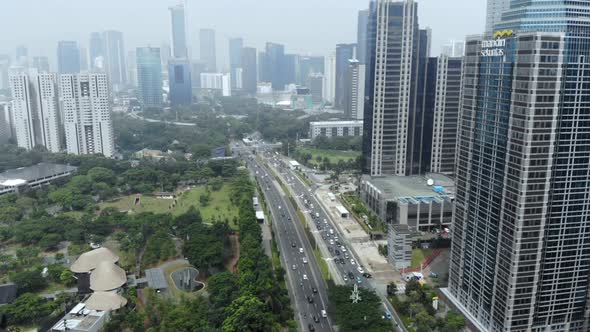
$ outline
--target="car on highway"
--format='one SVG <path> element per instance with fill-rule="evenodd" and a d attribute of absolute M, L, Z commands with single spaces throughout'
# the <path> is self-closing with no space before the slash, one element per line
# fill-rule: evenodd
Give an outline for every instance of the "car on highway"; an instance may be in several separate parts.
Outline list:
<path fill-rule="evenodd" d="M 358 266 L 357 269 L 358 272 L 362 274 L 363 274 L 365 273 L 364 269 L 360 266 Z"/>
<path fill-rule="evenodd" d="M 345 264 L 347 263 L 345 262 L 344 258 L 340 258 L 339 260 L 340 264 L 344 265 Z"/>
<path fill-rule="evenodd" d="M 314 302 L 313 297 L 309 296 L 307 296 L 307 299 L 308 303 L 313 303 Z"/>
<path fill-rule="evenodd" d="M 362 280 L 360 276 L 357 276 L 356 280 L 358 284 L 361 284 L 362 282 Z"/>
<path fill-rule="evenodd" d="M 332 239 L 330 239 L 329 243 L 331 244 L 329 245 L 334 245 L 334 240 Z"/>
<path fill-rule="evenodd" d="M 302 260 L 304 264 L 307 264 L 308 262 L 307 258 L 305 257 L 304 256 Z"/>
<path fill-rule="evenodd" d="M 319 321 L 320 321 L 318 317 L 314 315 L 313 318 L 313 319 L 315 323 L 319 323 Z"/>
<path fill-rule="evenodd" d="M 341 246 L 342 253 L 343 251 L 344 253 L 348 251 L 347 250 L 345 246 Z"/>
<path fill-rule="evenodd" d="M 351 258 L 350 261 L 351 264 L 354 265 L 356 264 L 355 260 Z"/>
<path fill-rule="evenodd" d="M 318 293 L 318 289 L 314 287 L 313 286 L 312 291 L 315 295 L 316 294 Z"/>
<path fill-rule="evenodd" d="M 292 270 L 296 270 L 297 269 L 296 265 L 292 265 Z"/>
<path fill-rule="evenodd" d="M 310 332 L 315 332 L 315 328 L 313 324 L 309 323 L 311 324 L 308 324 L 308 328 Z"/>
<path fill-rule="evenodd" d="M 349 270 L 348 275 L 351 280 L 354 279 L 354 275 L 352 271 L 350 271 Z"/>
<path fill-rule="evenodd" d="M 323 318 L 327 318 L 327 314 L 326 310 L 322 309 L 321 311 L 321 315 Z"/>
<path fill-rule="evenodd" d="M 299 253 L 304 253 L 304 252 L 303 248 L 299 248 Z"/>
<path fill-rule="evenodd" d="M 370 273 L 363 273 L 363 277 L 368 278 L 368 279 L 373 277 L 372 276 Z"/>
<path fill-rule="evenodd" d="M 390 320 L 392 319 L 392 315 L 391 314 L 388 310 L 385 310 L 384 313 L 385 314 L 381 317 L 384 319 Z"/>
<path fill-rule="evenodd" d="M 305 274 L 303 274 L 303 280 L 308 280 L 308 276 Z"/>

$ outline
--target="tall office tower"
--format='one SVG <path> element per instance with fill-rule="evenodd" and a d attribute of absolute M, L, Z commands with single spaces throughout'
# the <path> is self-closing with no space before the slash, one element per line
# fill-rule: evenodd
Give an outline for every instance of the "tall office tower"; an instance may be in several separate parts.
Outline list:
<path fill-rule="evenodd" d="M 15 62 L 17 66 L 28 67 L 28 62 L 29 58 L 28 49 L 25 45 L 20 45 L 16 47 L 15 56 Z"/>
<path fill-rule="evenodd" d="M 161 63 L 163 67 L 167 66 L 169 60 L 173 58 L 172 54 L 172 50 L 169 44 L 165 43 L 162 43 L 160 47 L 160 51 Z"/>
<path fill-rule="evenodd" d="M 335 104 L 336 71 L 336 58 L 335 54 L 331 54 L 325 58 L 324 74 L 323 95 L 322 94 L 323 99 L 333 105 Z"/>
<path fill-rule="evenodd" d="M 174 6 L 169 7 L 171 17 L 172 45 L 172 49 L 174 58 L 188 58 L 188 52 L 186 34 L 186 19 L 184 5 L 179 4 Z"/>
<path fill-rule="evenodd" d="M 200 60 L 207 64 L 207 71 L 212 72 L 216 72 L 216 49 L 215 30 L 211 29 L 200 29 Z"/>
<path fill-rule="evenodd" d="M 590 132 L 590 115 L 588 111 L 590 96 L 590 3 L 586 1 L 513 1 L 511 8 L 495 27 L 503 32 L 491 40 L 489 36 L 467 40 L 457 151 L 457 180 L 449 284 L 446 294 L 481 331 L 588 331 L 590 259 L 590 174 L 589 170 Z"/>
<path fill-rule="evenodd" d="M 268 68 L 268 72 L 270 81 L 272 85 L 273 90 L 278 91 L 284 90 L 286 82 L 285 75 L 285 71 L 284 67 L 285 61 L 284 45 L 270 42 L 266 42 L 266 64 Z"/>
<path fill-rule="evenodd" d="M 461 40 L 459 41 L 455 40 L 452 40 L 447 43 L 444 44 L 441 48 L 441 54 L 450 57 L 460 57 L 464 56 L 465 42 Z"/>
<path fill-rule="evenodd" d="M 283 63 L 281 67 L 283 74 L 282 73 L 284 85 L 297 83 L 297 78 L 299 71 L 299 56 L 295 54 L 285 54 L 283 58 Z"/>
<path fill-rule="evenodd" d="M 0 89 L 9 89 L 9 69 L 11 65 L 10 56 L 7 54 L 0 54 Z"/>
<path fill-rule="evenodd" d="M 48 151 L 56 153 L 60 151 L 60 133 L 57 79 L 55 74 L 43 73 L 32 75 L 21 73 L 9 77 L 12 97 L 13 125 L 15 129 L 15 133 L 18 146 L 30 150 L 39 145 L 44 146 Z"/>
<path fill-rule="evenodd" d="M 50 70 L 49 65 L 49 61 L 48 57 L 44 56 L 34 56 L 32 59 L 32 67 L 36 69 L 39 72 L 49 72 Z"/>
<path fill-rule="evenodd" d="M 426 154 L 430 149 L 430 163 L 429 172 L 441 173 L 454 176 L 455 170 L 455 159 L 457 147 L 457 136 L 459 109 L 461 94 L 462 72 L 462 57 L 449 57 L 442 55 L 440 57 L 430 58 L 428 63 L 425 100 L 426 108 L 425 116 L 428 129 L 424 131 L 425 140 L 432 139 L 431 145 L 427 145 Z"/>
<path fill-rule="evenodd" d="M 262 52 L 262 51 L 258 53 L 258 81 L 261 82 L 271 82 L 271 74 L 270 65 L 268 57 L 266 53 L 267 52 Z"/>
<path fill-rule="evenodd" d="M 237 73 L 238 69 L 242 68 L 242 60 L 243 38 L 230 38 L 229 41 L 229 51 L 230 73 L 231 83 L 232 89 L 236 89 L 238 85 L 241 85 L 241 82 L 238 82 L 237 78 L 239 73 Z"/>
<path fill-rule="evenodd" d="M 160 48 L 149 47 L 141 47 L 136 49 L 137 63 L 137 73 L 140 99 L 144 107 L 158 107 L 162 105 L 162 69 L 160 55 Z"/>
<path fill-rule="evenodd" d="M 360 10 L 358 14 L 357 27 L 357 58 L 361 64 L 366 64 L 367 40 L 367 30 L 369 14 L 369 10 L 367 9 L 365 10 Z"/>
<path fill-rule="evenodd" d="M 58 69 L 59 74 L 76 74 L 80 72 L 80 52 L 77 43 L 74 41 L 58 41 L 57 55 Z"/>
<path fill-rule="evenodd" d="M 243 71 L 242 72 L 242 89 L 245 93 L 253 96 L 256 95 L 257 85 L 257 52 L 255 48 L 249 47 L 244 47 L 242 50 L 242 58 L 241 63 Z"/>
<path fill-rule="evenodd" d="M 94 71 L 99 70 L 103 70 L 105 67 L 105 56 L 104 45 L 103 34 L 99 32 L 94 32 L 90 34 L 89 49 L 89 68 Z"/>
<path fill-rule="evenodd" d="M 79 50 L 80 52 L 80 70 L 83 71 L 87 71 L 89 70 L 88 55 L 87 49 L 84 47 L 80 46 Z"/>
<path fill-rule="evenodd" d="M 347 97 L 347 79 L 349 76 L 349 59 L 356 59 L 356 44 L 338 44 L 336 47 L 336 57 L 335 80 L 335 107 L 342 110 L 346 108 L 348 100 Z"/>
<path fill-rule="evenodd" d="M 60 87 L 63 111 L 66 146 L 67 154 L 100 154 L 110 158 L 115 154 L 113 125 L 111 118 L 111 109 L 108 77 L 106 73 L 84 73 L 82 74 L 66 74 L 60 76 Z"/>
<path fill-rule="evenodd" d="M 363 120 L 364 116 L 365 85 L 366 65 L 355 59 L 352 59 L 348 61 L 350 66 L 349 70 L 348 87 L 347 97 L 350 99 L 347 103 L 348 106 L 345 110 L 345 117 L 348 119 L 359 120 Z"/>
<path fill-rule="evenodd" d="M 136 87 L 138 86 L 137 75 L 137 67 L 136 54 L 135 50 L 131 50 L 127 52 L 127 74 L 128 82 L 131 86 Z"/>
<path fill-rule="evenodd" d="M 205 73 L 207 65 L 203 62 L 198 60 L 193 60 L 191 64 L 191 84 L 193 88 L 201 88 L 201 73 Z"/>
<path fill-rule="evenodd" d="M 12 120 L 11 103 L 7 102 L 0 102 L 0 144 L 4 144 L 8 143 L 11 138 L 13 134 L 12 127 Z"/>
<path fill-rule="evenodd" d="M 404 176 L 424 173 L 430 165 L 426 146 L 432 142 L 426 139 L 430 124 L 425 116 L 424 100 L 426 71 L 429 53 L 429 30 L 420 30 L 418 25 L 417 4 L 414 0 L 398 1 L 381 0 L 371 3 L 368 31 L 368 49 L 375 50 L 368 53 L 368 62 L 363 136 L 363 172 L 372 176 L 389 175 L 397 175 Z"/>
<path fill-rule="evenodd" d="M 188 105 L 192 104 L 192 93 L 191 74 L 190 67 L 191 65 L 189 61 L 185 59 L 174 59 L 169 61 L 168 69 L 169 75 L 170 100 L 171 106 Z"/>
<path fill-rule="evenodd" d="M 125 54 L 125 50 L 123 38 L 123 34 L 118 31 L 110 30 L 104 32 L 103 36 L 104 44 L 104 53 L 106 57 L 106 69 L 109 81 L 114 90 L 118 90 L 127 83 L 126 63 Z"/>
<path fill-rule="evenodd" d="M 495 29 L 495 25 L 500 22 L 502 18 L 502 14 L 510 8 L 510 4 L 511 0 L 487 0 L 486 24 L 485 29 L 485 35 L 490 36 L 494 33 Z"/>
<path fill-rule="evenodd" d="M 309 79 L 311 75 L 318 74 L 324 74 L 324 64 L 325 60 L 323 56 L 300 56 L 298 64 L 299 64 L 298 78 L 297 83 L 298 85 L 307 86 L 309 85 Z"/>

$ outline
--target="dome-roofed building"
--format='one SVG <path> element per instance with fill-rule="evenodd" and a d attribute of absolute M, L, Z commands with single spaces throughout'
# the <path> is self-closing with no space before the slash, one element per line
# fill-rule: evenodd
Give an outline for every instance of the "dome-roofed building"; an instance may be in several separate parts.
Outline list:
<path fill-rule="evenodd" d="M 126 299 L 115 292 L 103 292 L 99 291 L 93 293 L 85 302 L 87 308 L 94 310 L 109 311 L 115 310 L 119 309 L 123 307 L 127 304 L 127 299 Z"/>
<path fill-rule="evenodd" d="M 103 261 L 91 272 L 90 277 L 90 289 L 96 292 L 99 291 L 109 291 L 114 290 L 126 284 L 127 280 L 125 271 L 117 265 L 112 262 L 107 261 Z"/>
<path fill-rule="evenodd" d="M 109 262 L 114 264 L 119 261 L 119 257 L 111 251 L 104 247 L 102 247 L 88 252 L 84 253 L 71 265 L 70 270 L 75 273 L 88 273 L 97 268 L 98 265 L 102 262 Z"/>

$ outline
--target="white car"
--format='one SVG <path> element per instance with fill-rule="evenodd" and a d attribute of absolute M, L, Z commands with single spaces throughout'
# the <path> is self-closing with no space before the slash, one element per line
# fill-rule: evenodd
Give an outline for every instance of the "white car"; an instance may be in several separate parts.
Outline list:
<path fill-rule="evenodd" d="M 354 259 L 350 259 L 350 263 L 353 265 L 357 264 L 356 263 Z"/>
<path fill-rule="evenodd" d="M 330 239 L 329 243 L 332 245 L 334 245 L 334 240 L 332 239 Z"/>
<path fill-rule="evenodd" d="M 346 247 L 342 246 L 341 245 L 341 250 L 342 252 L 346 252 L 347 251 Z"/>
<path fill-rule="evenodd" d="M 330 234 L 334 234 L 334 230 L 332 229 L 330 229 L 329 232 Z"/>
<path fill-rule="evenodd" d="M 363 274 L 365 273 L 364 269 L 360 266 L 358 266 L 357 269 L 358 272 L 362 274 Z"/>
<path fill-rule="evenodd" d="M 303 280 L 308 280 L 308 278 L 306 274 L 303 274 Z"/>
<path fill-rule="evenodd" d="M 302 260 L 304 264 L 307 264 L 308 262 L 307 258 L 305 257 L 304 256 Z"/>
<path fill-rule="evenodd" d="M 304 252 L 303 248 L 299 248 L 299 253 L 304 253 Z"/>

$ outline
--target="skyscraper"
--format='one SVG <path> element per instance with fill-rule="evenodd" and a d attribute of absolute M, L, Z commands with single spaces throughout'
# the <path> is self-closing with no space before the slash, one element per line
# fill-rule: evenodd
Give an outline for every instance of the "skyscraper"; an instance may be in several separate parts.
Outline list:
<path fill-rule="evenodd" d="M 111 111 L 109 85 L 106 73 L 85 73 L 76 75 L 68 74 L 60 75 L 60 87 L 63 111 L 66 146 L 67 152 L 71 154 L 102 154 L 106 157 L 111 157 L 115 154 L 113 125 L 111 118 Z"/>
<path fill-rule="evenodd" d="M 201 73 L 205 73 L 206 71 L 206 63 L 203 62 L 199 60 L 193 60 L 191 66 L 191 84 L 193 88 L 201 88 Z"/>
<path fill-rule="evenodd" d="M 23 45 L 20 45 L 16 47 L 15 54 L 15 62 L 17 66 L 26 67 L 24 68 L 28 67 L 29 55 L 27 46 Z"/>
<path fill-rule="evenodd" d="M 94 32 L 90 34 L 89 51 L 89 61 L 90 59 L 89 68 L 92 70 L 103 70 L 105 67 L 104 63 L 105 59 L 104 60 L 105 54 L 104 47 L 103 34 L 99 32 Z"/>
<path fill-rule="evenodd" d="M 256 95 L 257 87 L 257 52 L 255 48 L 249 47 L 244 47 L 242 50 L 242 58 L 241 62 L 243 71 L 242 72 L 242 90 L 247 94 L 252 95 Z"/>
<path fill-rule="evenodd" d="M 298 66 L 299 68 L 297 78 L 297 85 L 308 86 L 309 84 L 309 77 L 313 75 L 316 79 L 318 76 L 313 74 L 324 74 L 324 64 L 325 60 L 323 56 L 299 56 Z"/>
<path fill-rule="evenodd" d="M 241 82 L 238 82 L 237 79 L 238 75 L 237 70 L 242 67 L 242 60 L 243 38 L 231 38 L 229 41 L 229 53 L 230 69 L 230 73 L 231 83 L 232 89 L 236 89 L 238 85 L 241 85 Z"/>
<path fill-rule="evenodd" d="M 138 86 L 137 75 L 137 63 L 136 58 L 137 60 L 136 51 L 134 50 L 130 50 L 127 54 L 127 75 L 128 81 L 131 86 L 136 87 Z"/>
<path fill-rule="evenodd" d="M 87 49 L 84 47 L 80 46 L 79 48 L 80 56 L 80 70 L 83 71 L 87 71 L 89 70 L 88 55 Z"/>
<path fill-rule="evenodd" d="M 58 93 L 56 78 L 56 74 L 40 73 L 38 75 L 18 74 L 10 76 L 10 85 L 13 102 L 12 100 L 13 123 L 18 146 L 30 150 L 39 145 L 45 147 L 48 151 L 56 153 L 60 151 L 60 135 Z"/>
<path fill-rule="evenodd" d="M 283 81 L 283 85 L 296 83 L 298 77 L 296 77 L 299 73 L 299 56 L 295 54 L 285 54 L 283 58 L 283 63 L 280 67 L 283 73 L 282 72 Z"/>
<path fill-rule="evenodd" d="M 49 61 L 48 57 L 44 56 L 34 56 L 32 60 L 32 67 L 34 68 L 39 72 L 49 72 L 50 70 L 49 65 Z"/>
<path fill-rule="evenodd" d="M 76 74 L 80 72 L 80 52 L 77 43 L 74 41 L 58 41 L 57 55 L 58 69 L 59 74 Z"/>
<path fill-rule="evenodd" d="M 441 54 L 445 55 L 449 57 L 462 57 L 464 54 L 465 42 L 461 40 L 450 40 L 448 43 L 444 44 L 441 48 Z"/>
<path fill-rule="evenodd" d="M 103 36 L 104 44 L 104 53 L 106 56 L 106 67 L 109 81 L 112 85 L 114 90 L 118 90 L 123 85 L 127 83 L 126 63 L 125 54 L 125 50 L 123 38 L 123 34 L 118 31 L 110 30 L 104 32 Z"/>
<path fill-rule="evenodd" d="M 418 24 L 417 3 L 412 0 L 398 1 L 380 0 L 371 3 L 368 31 L 368 48 L 374 51 L 368 52 L 368 60 L 364 122 L 363 159 L 363 172 L 372 176 L 389 175 L 397 175 L 404 176 L 424 173 L 429 165 L 426 145 L 430 143 L 428 139 L 428 132 L 430 124 L 425 116 L 424 90 L 429 52 L 429 30 L 420 30 Z"/>
<path fill-rule="evenodd" d="M 487 36 L 491 36 L 495 30 L 495 25 L 501 21 L 502 15 L 505 11 L 509 9 L 511 0 L 487 0 L 486 24 L 485 29 L 485 33 Z"/>
<path fill-rule="evenodd" d="M 265 82 L 270 83 L 271 81 L 270 65 L 268 57 L 266 53 L 262 51 L 258 53 L 258 81 L 261 82 Z"/>
<path fill-rule="evenodd" d="M 430 162 L 430 167 L 425 171 L 450 175 L 454 175 L 455 169 L 455 159 L 457 147 L 457 135 L 462 76 L 462 57 L 449 57 L 442 55 L 440 57 L 430 58 L 428 64 L 425 100 L 426 110 L 425 114 L 426 120 L 425 141 L 432 140 L 431 144 L 426 143 L 426 163 Z"/>
<path fill-rule="evenodd" d="M 351 99 L 347 103 L 347 108 L 345 108 L 345 118 L 356 120 L 363 120 L 364 116 L 365 85 L 365 76 L 366 70 L 365 65 L 358 60 L 352 59 L 348 61 L 350 66 L 349 71 L 348 85 L 347 98 Z"/>
<path fill-rule="evenodd" d="M 174 58 L 188 58 L 188 53 L 186 37 L 186 33 L 185 10 L 183 4 L 173 6 L 169 7 L 171 18 L 172 40 L 172 49 Z"/>
<path fill-rule="evenodd" d="M 212 72 L 216 72 L 216 49 L 215 30 L 211 29 L 200 29 L 200 60 L 207 64 L 207 71 Z"/>
<path fill-rule="evenodd" d="M 10 57 L 8 54 L 0 54 L 0 89 L 9 89 L 9 69 L 11 64 Z"/>
<path fill-rule="evenodd" d="M 361 10 L 358 12 L 357 29 L 357 58 L 361 64 L 366 64 L 367 40 L 367 29 L 369 14 L 369 10 L 367 9 L 365 10 Z"/>
<path fill-rule="evenodd" d="M 322 90 L 323 94 L 322 98 L 331 104 L 334 105 L 335 101 L 335 93 L 336 77 L 335 73 L 336 69 L 336 58 L 335 54 L 330 54 L 325 58 L 324 75 L 324 82 Z"/>
<path fill-rule="evenodd" d="M 188 105 L 192 104 L 192 90 L 190 66 L 191 66 L 190 62 L 185 59 L 174 59 L 169 61 L 168 69 L 169 75 L 170 100 L 171 106 Z"/>
<path fill-rule="evenodd" d="M 285 60 L 284 45 L 270 42 L 266 42 L 266 46 L 265 59 L 270 81 L 272 85 L 273 90 L 278 91 L 284 90 L 286 82 L 285 75 L 285 67 L 284 69 Z"/>
<path fill-rule="evenodd" d="M 457 151 L 457 184 L 454 217 L 449 286 L 444 292 L 469 318 L 480 331 L 589 331 L 590 224 L 590 174 L 589 170 L 590 132 L 588 105 L 590 98 L 590 3 L 565 1 L 516 1 L 496 27 L 502 32 L 493 37 L 473 38 L 467 41 Z"/>
<path fill-rule="evenodd" d="M 347 80 L 349 76 L 349 59 L 356 59 L 356 44 L 338 44 L 336 47 L 335 82 L 335 107 L 342 110 L 348 107 L 347 104 L 348 101 L 347 96 Z"/>
<path fill-rule="evenodd" d="M 137 63 L 137 70 L 140 100 L 145 107 L 158 107 L 162 105 L 162 69 L 160 55 L 160 48 L 149 47 L 141 47 L 136 49 Z"/>

